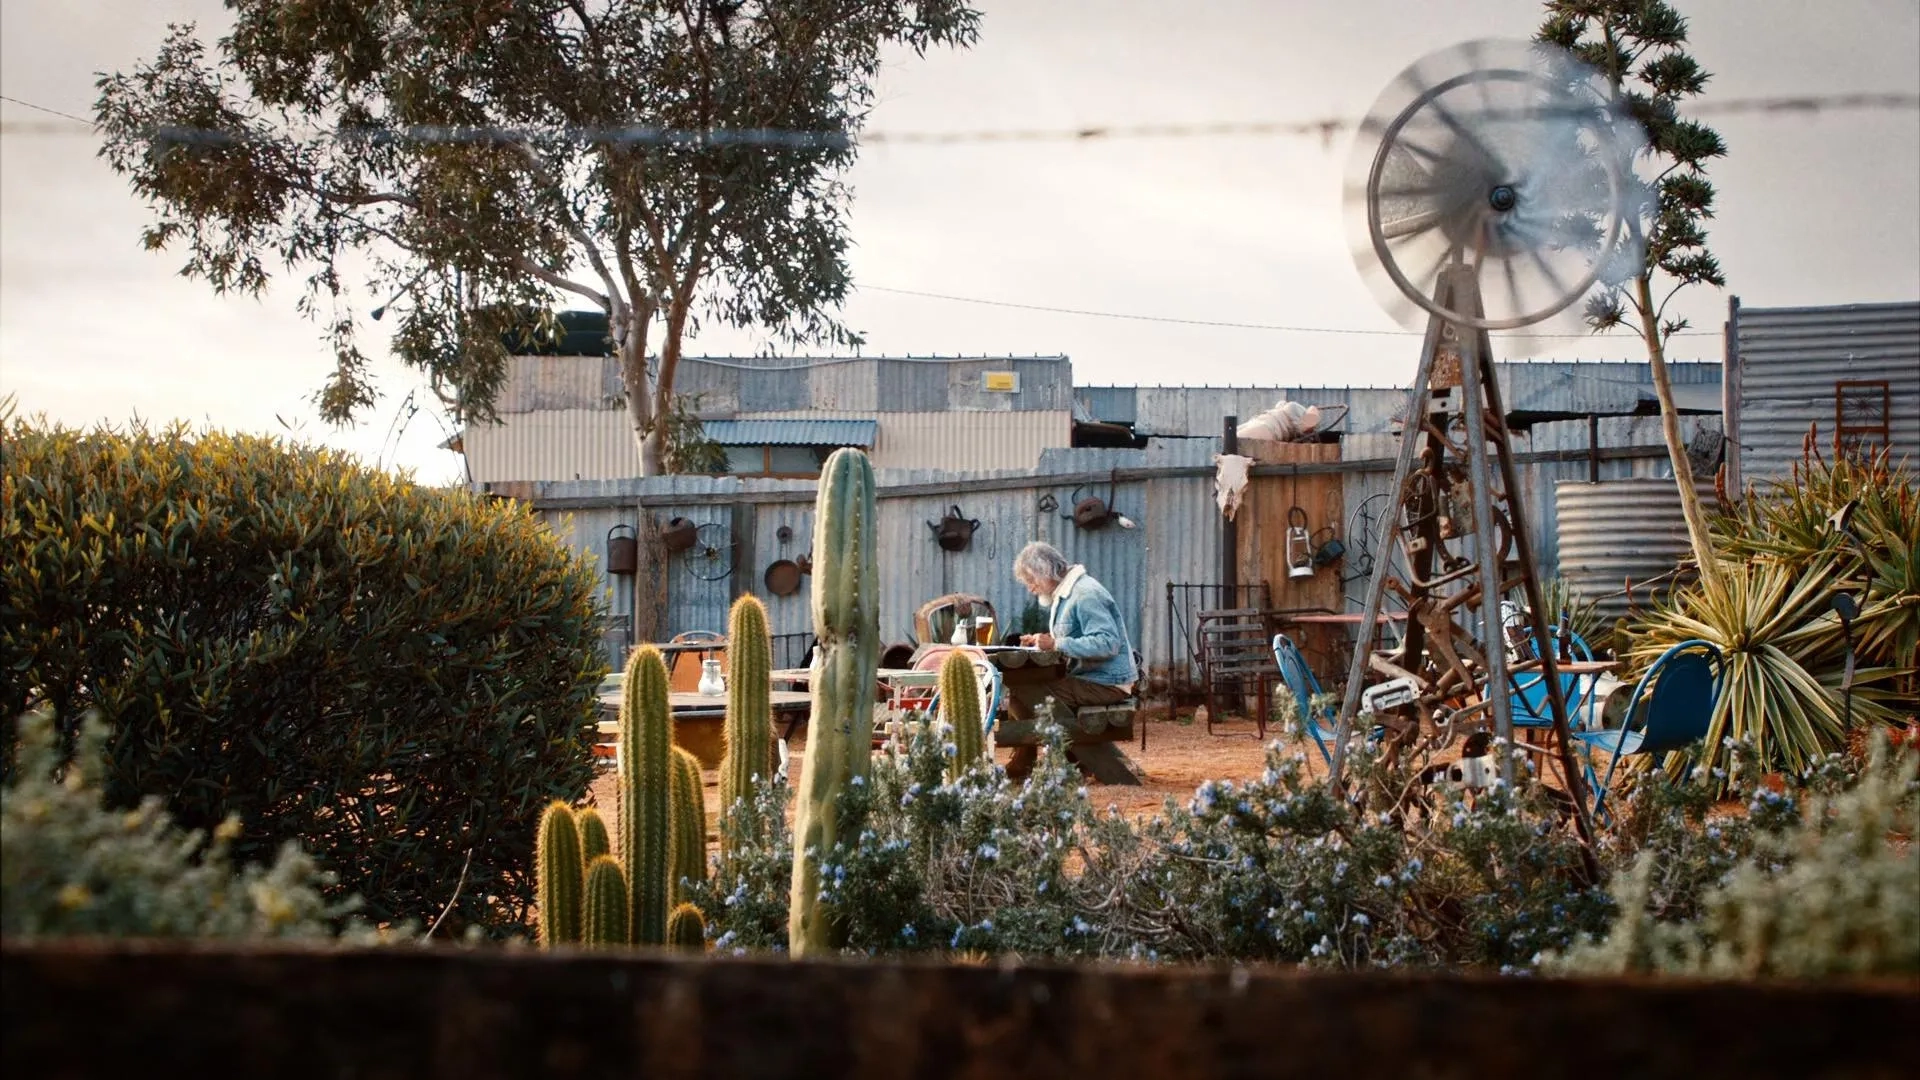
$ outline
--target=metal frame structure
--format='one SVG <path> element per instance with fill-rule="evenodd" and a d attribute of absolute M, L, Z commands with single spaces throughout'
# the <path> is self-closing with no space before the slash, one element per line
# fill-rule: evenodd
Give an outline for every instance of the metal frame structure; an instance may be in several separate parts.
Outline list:
<path fill-rule="evenodd" d="M 1530 545 L 1505 415 L 1486 328 L 1455 323 L 1438 312 L 1476 312 L 1480 302 L 1475 268 L 1459 260 L 1440 273 L 1390 492 L 1398 493 L 1396 510 L 1384 518 L 1375 550 L 1384 553 L 1398 545 L 1406 561 L 1408 581 L 1400 582 L 1390 573 L 1392 559 L 1376 558 L 1365 601 L 1362 626 L 1373 625 L 1390 586 L 1405 597 L 1409 617 L 1400 646 L 1384 654 L 1372 652 L 1369 635 L 1358 634 L 1338 718 L 1331 770 L 1334 785 L 1342 783 L 1348 741 L 1369 677 L 1410 680 L 1417 690 L 1412 700 L 1373 716 L 1386 727 L 1389 754 L 1418 746 L 1443 747 L 1464 730 L 1492 727 L 1506 748 L 1511 746 L 1510 686 L 1499 601 L 1513 588 L 1524 591 L 1532 640 L 1549 641 L 1544 605 Z M 1573 803 L 1577 827 L 1591 854 L 1592 831 L 1553 650 L 1541 655 L 1561 767 Z M 1503 749 L 1499 763 L 1503 779 L 1512 782 L 1512 751 Z M 1472 615 L 1477 607 L 1481 634 L 1474 633 Z"/>

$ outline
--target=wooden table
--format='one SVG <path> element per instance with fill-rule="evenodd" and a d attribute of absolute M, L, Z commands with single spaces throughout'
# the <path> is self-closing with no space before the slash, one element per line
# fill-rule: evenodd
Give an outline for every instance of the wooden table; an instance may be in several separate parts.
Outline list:
<path fill-rule="evenodd" d="M 709 696 L 696 693 L 674 692 L 668 695 L 675 728 L 675 743 L 695 754 L 705 768 L 718 768 L 724 753 L 724 719 L 727 700 L 725 696 Z M 771 692 L 772 714 L 786 722 L 780 738 L 789 738 L 796 727 L 807 719 L 811 702 L 810 695 L 803 692 L 775 690 Z M 596 730 L 602 738 L 617 739 L 620 727 L 619 721 L 622 693 L 607 693 L 599 696 L 603 714 Z"/>

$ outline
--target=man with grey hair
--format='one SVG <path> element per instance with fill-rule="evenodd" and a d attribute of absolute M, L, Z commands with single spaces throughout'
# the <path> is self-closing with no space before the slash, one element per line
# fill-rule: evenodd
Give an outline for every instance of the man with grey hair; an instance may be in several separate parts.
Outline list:
<path fill-rule="evenodd" d="M 1062 553 L 1051 545 L 1037 540 L 1025 546 L 1015 558 L 1015 579 L 1050 609 L 1048 629 L 1042 633 L 1022 636 L 1020 644 L 1057 651 L 1069 660 L 1065 675 L 1049 682 L 1008 688 L 1008 710 L 1016 719 L 1031 722 L 1036 705 L 1051 697 L 1063 709 L 1112 704 L 1131 698 L 1138 675 L 1122 613 L 1110 592 L 1076 563 L 1070 565 Z M 1034 747 L 1019 747 L 1008 765 L 1008 775 L 1017 777 L 1029 772 L 1038 753 Z"/>

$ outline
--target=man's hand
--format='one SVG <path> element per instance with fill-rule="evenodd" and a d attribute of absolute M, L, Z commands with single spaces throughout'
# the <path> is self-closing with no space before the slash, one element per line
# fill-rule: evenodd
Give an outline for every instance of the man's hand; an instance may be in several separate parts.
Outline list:
<path fill-rule="evenodd" d="M 1056 646 L 1056 639 L 1049 633 L 1042 633 L 1024 636 L 1022 640 L 1024 644 L 1043 650 L 1053 650 Z"/>

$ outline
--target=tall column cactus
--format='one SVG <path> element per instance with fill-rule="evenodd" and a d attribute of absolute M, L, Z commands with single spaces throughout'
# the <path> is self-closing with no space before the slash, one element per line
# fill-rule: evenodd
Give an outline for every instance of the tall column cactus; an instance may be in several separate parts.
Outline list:
<path fill-rule="evenodd" d="M 955 754 L 949 761 L 947 771 L 950 780 L 957 779 L 985 754 L 982 709 L 975 667 L 970 655 L 957 651 L 947 654 L 939 673 L 938 686 L 941 714 L 951 728 Z"/>
<path fill-rule="evenodd" d="M 660 652 L 649 644 L 635 650 L 626 675 L 620 725 L 621 799 L 620 854 L 628 879 L 631 941 L 636 944 L 663 944 L 671 896 L 669 876 L 672 851 L 670 816 L 673 741 L 667 670 Z"/>
<path fill-rule="evenodd" d="M 595 807 L 587 807 L 575 812 L 575 820 L 579 831 L 582 866 L 588 865 L 600 855 L 611 853 L 610 835 L 604 819 Z"/>
<path fill-rule="evenodd" d="M 617 860 L 610 855 L 603 854 L 595 858 L 587 867 L 582 915 L 582 941 L 589 947 L 616 947 L 626 945 L 630 938 L 630 904 L 626 879 Z"/>
<path fill-rule="evenodd" d="M 840 838 L 839 797 L 851 782 L 864 778 L 869 768 L 874 696 L 879 652 L 877 572 L 875 566 L 875 499 L 873 470 L 865 454 L 856 449 L 835 450 L 823 467 L 817 494 L 813 548 L 815 562 L 812 589 L 813 630 L 820 643 L 820 663 L 812 678 L 810 720 L 794 829 L 794 858 L 790 897 L 789 950 L 795 958 L 825 952 L 837 944 L 831 910 L 820 900 L 820 863 Z"/>
<path fill-rule="evenodd" d="M 536 845 L 536 873 L 538 897 L 539 943 L 546 947 L 580 942 L 581 938 L 582 898 L 584 865 L 581 852 L 581 841 L 572 810 L 565 802 L 555 800 L 548 805 L 540 820 Z"/>
<path fill-rule="evenodd" d="M 689 751 L 676 745 L 673 750 L 673 767 L 670 816 L 673 844 L 669 875 L 669 891 L 675 905 L 686 899 L 681 881 L 701 882 L 706 879 L 707 862 L 705 804 L 699 760 Z"/>
<path fill-rule="evenodd" d="M 758 599 L 748 594 L 737 600 L 730 612 L 728 646 L 731 669 L 724 734 L 726 748 L 720 775 L 720 809 L 723 821 L 739 799 L 754 800 L 756 785 L 768 783 L 772 774 L 771 686 L 771 649 L 766 610 Z M 720 834 L 723 847 L 728 841 L 724 828 Z"/>

